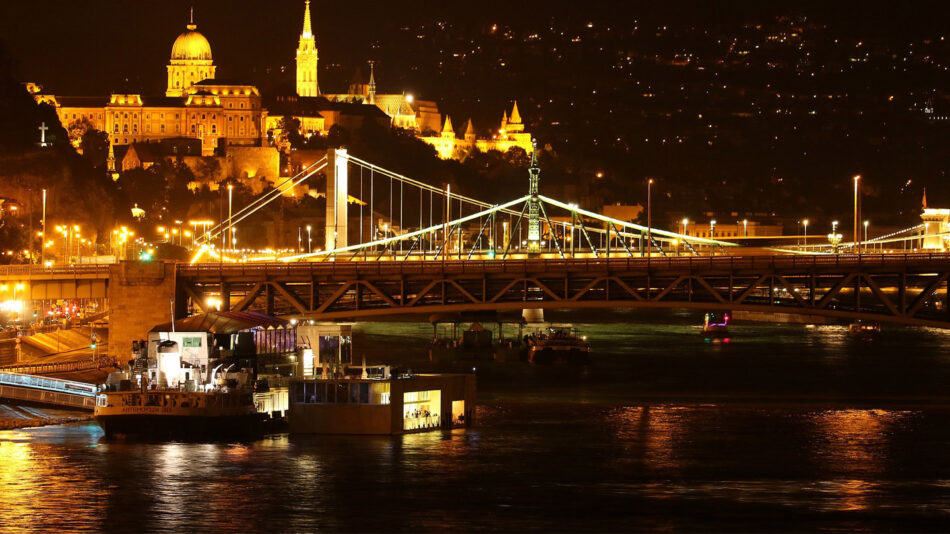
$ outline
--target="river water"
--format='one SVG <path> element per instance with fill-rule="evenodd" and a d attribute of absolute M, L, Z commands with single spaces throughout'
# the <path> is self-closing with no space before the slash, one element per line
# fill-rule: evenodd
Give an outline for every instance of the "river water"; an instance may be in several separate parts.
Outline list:
<path fill-rule="evenodd" d="M 104 440 L 96 424 L 87 423 L 0 432 L 0 530 L 287 531 L 676 530 L 680 531 L 841 530 L 947 531 L 950 517 L 950 333 L 928 329 L 888 327 L 874 343 L 850 340 L 841 326 L 735 326 L 729 343 L 706 343 L 698 333 L 695 315 L 672 313 L 656 319 L 629 313 L 573 321 L 590 340 L 596 356 L 588 369 L 470 362 L 480 381 L 476 428 L 393 437 L 293 437 L 278 435 L 247 443 L 149 443 Z M 413 323 L 357 324 L 354 345 L 355 360 L 390 361 L 427 369 L 422 347 L 432 335 L 431 326 Z"/>

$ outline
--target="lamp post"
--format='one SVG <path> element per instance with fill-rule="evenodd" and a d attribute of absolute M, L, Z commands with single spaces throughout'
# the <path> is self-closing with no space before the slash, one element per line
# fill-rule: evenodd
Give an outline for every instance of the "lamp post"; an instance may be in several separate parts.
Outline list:
<path fill-rule="evenodd" d="M 682 235 L 683 233 L 684 237 L 687 233 L 688 218 L 684 218 L 680 221 L 683 227 Z"/>
<path fill-rule="evenodd" d="M 865 220 L 863 223 L 864 227 L 864 243 L 867 244 L 868 240 L 868 238 L 869 220 Z"/>
<path fill-rule="evenodd" d="M 46 212 L 47 190 L 44 188 L 42 191 L 42 224 L 41 222 L 43 239 L 41 243 L 41 263 L 45 266 L 45 242 L 47 238 L 46 227 Z"/>
<path fill-rule="evenodd" d="M 748 221 L 747 219 L 743 219 L 742 224 L 743 222 L 743 231 L 744 237 L 747 237 L 748 235 L 747 229 Z"/>
<path fill-rule="evenodd" d="M 862 176 L 858 175 L 853 176 L 854 186 L 854 221 L 853 228 L 854 248 L 854 252 L 860 254 L 861 239 L 859 231 L 859 202 L 858 204 L 859 196 L 859 182 Z"/>
<path fill-rule="evenodd" d="M 804 244 L 807 248 L 807 236 L 808 236 L 807 232 L 809 220 L 804 218 L 803 222 L 804 230 Z"/>
<path fill-rule="evenodd" d="M 652 186 L 654 181 L 651 177 L 647 182 L 647 227 L 647 257 L 651 257 L 652 237 Z"/>
<path fill-rule="evenodd" d="M 306 227 L 306 229 L 308 233 L 308 253 L 312 253 L 312 241 L 311 234 L 312 226 L 308 224 Z"/>
<path fill-rule="evenodd" d="M 228 184 L 227 189 L 228 187 L 228 237 L 229 245 L 233 247 L 232 209 L 233 188 L 233 184 Z"/>

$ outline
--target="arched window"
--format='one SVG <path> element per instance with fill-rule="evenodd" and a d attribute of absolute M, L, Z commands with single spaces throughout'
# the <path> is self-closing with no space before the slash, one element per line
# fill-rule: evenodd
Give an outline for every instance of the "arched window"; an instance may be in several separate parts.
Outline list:
<path fill-rule="evenodd" d="M 212 124 L 211 127 L 211 133 L 214 134 L 216 133 L 216 124 Z"/>
<path fill-rule="evenodd" d="M 192 124 L 191 127 L 191 133 L 194 134 L 196 130 L 194 124 Z"/>
<path fill-rule="evenodd" d="M 129 124 L 123 124 L 123 133 L 128 133 L 129 130 L 128 125 Z"/>
<path fill-rule="evenodd" d="M 114 133 L 118 133 L 119 131 L 119 125 L 118 123 L 114 123 Z"/>

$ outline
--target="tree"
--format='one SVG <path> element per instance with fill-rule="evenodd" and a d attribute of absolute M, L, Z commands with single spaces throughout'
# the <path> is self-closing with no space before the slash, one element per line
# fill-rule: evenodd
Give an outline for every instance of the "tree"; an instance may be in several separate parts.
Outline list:
<path fill-rule="evenodd" d="M 279 121 L 277 128 L 279 132 L 275 141 L 277 148 L 282 152 L 288 152 L 292 148 L 301 148 L 304 143 L 304 139 L 300 133 L 300 121 L 292 117 L 285 117 Z"/>
<path fill-rule="evenodd" d="M 109 150 L 109 137 L 106 132 L 92 128 L 86 130 L 83 134 L 79 145 L 82 155 L 91 162 L 94 167 L 102 167 L 107 161 Z"/>
<path fill-rule="evenodd" d="M 349 145 L 350 141 L 350 136 L 348 131 L 338 124 L 334 124 L 328 131 L 327 140 L 327 146 L 336 148 Z"/>
<path fill-rule="evenodd" d="M 83 153 L 80 145 L 83 138 L 87 131 L 94 129 L 94 126 L 87 118 L 83 117 L 73 121 L 68 125 L 66 129 L 69 140 L 72 145 L 73 146 L 80 149 L 80 153 Z"/>

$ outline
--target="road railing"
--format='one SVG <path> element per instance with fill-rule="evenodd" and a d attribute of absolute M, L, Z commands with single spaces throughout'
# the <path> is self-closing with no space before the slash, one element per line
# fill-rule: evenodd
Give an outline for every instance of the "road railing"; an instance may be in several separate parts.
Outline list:
<path fill-rule="evenodd" d="M 796 270 L 834 267 L 863 269 L 868 268 L 913 266 L 927 268 L 950 269 L 950 253 L 910 253 L 906 254 L 867 254 L 743 256 L 695 256 L 636 258 L 545 258 L 478 260 L 415 261 L 329 262 L 218 264 L 178 264 L 178 275 L 188 278 L 211 279 L 231 277 L 249 279 L 303 279 L 321 276 L 330 276 L 464 274 L 505 274 L 528 273 L 652 271 L 743 270 Z"/>

